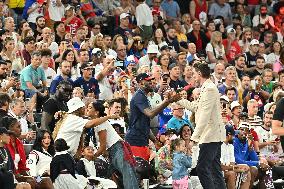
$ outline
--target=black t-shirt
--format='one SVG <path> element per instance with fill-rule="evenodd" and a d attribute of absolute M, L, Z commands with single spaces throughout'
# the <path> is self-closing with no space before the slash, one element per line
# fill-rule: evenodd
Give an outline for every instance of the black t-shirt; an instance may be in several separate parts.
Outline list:
<path fill-rule="evenodd" d="M 169 85 L 169 86 L 175 90 L 180 89 L 178 88 L 183 88 L 188 84 L 184 81 L 179 80 L 179 79 L 175 81 L 171 79 Z"/>
<path fill-rule="evenodd" d="M 284 98 L 282 98 L 277 104 L 273 117 L 273 120 L 284 121 Z"/>
<path fill-rule="evenodd" d="M 259 72 L 255 69 L 253 71 L 249 72 L 248 73 L 251 79 L 252 78 L 253 78 L 258 75 L 259 75 L 263 74 Z"/>
<path fill-rule="evenodd" d="M 241 79 L 245 73 L 243 70 L 240 70 L 236 68 L 237 74 L 239 79 Z"/>
<path fill-rule="evenodd" d="M 68 109 L 67 104 L 64 102 L 59 100 L 53 96 L 54 97 L 51 97 L 44 103 L 43 108 L 43 112 L 47 112 L 49 114 L 53 116 L 51 117 L 53 117 L 51 122 L 50 122 L 48 126 L 49 126 L 50 129 L 53 133 L 53 130 L 55 126 L 56 120 L 55 122 L 54 114 L 59 111 L 66 111 L 67 113 Z"/>
<path fill-rule="evenodd" d="M 245 63 L 246 61 L 246 66 L 249 68 L 256 66 L 256 58 L 260 55 L 257 54 L 254 56 L 249 53 L 251 52 L 247 52 L 244 54 L 246 58 Z"/>

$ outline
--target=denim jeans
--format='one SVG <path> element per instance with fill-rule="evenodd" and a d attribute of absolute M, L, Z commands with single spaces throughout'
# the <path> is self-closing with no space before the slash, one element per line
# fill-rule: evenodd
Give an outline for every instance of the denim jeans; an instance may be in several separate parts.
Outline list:
<path fill-rule="evenodd" d="M 116 169 L 123 175 L 123 181 L 124 189 L 138 189 L 139 187 L 138 181 L 136 175 L 135 169 L 126 161 L 124 159 L 124 154 L 123 147 L 120 140 L 118 142 L 111 146 L 108 150 L 111 164 Z"/>

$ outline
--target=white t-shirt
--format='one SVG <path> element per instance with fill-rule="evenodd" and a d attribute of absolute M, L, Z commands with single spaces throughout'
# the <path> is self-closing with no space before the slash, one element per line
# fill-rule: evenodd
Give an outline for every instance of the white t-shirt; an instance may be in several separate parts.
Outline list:
<path fill-rule="evenodd" d="M 39 16 L 43 16 L 43 7 L 38 7 L 37 9 L 32 12 L 28 15 L 27 21 L 32 23 L 36 23 L 36 18 Z M 34 9 L 37 5 L 38 4 L 36 1 L 35 4 L 34 2 L 30 8 Z"/>
<path fill-rule="evenodd" d="M 261 24 L 265 25 L 267 21 L 268 22 L 270 22 L 268 23 L 272 26 L 274 26 L 274 20 L 272 16 L 267 15 L 263 20 L 262 16 L 261 18 L 260 15 L 255 15 L 252 20 L 253 26 L 254 27 L 259 26 L 257 25 Z"/>
<path fill-rule="evenodd" d="M 56 73 L 52 68 L 48 67 L 47 69 L 43 69 L 46 77 L 47 78 L 46 83 L 47 81 L 47 87 L 50 87 L 50 85 L 53 79 L 55 78 L 56 74 Z"/>
<path fill-rule="evenodd" d="M 229 165 L 231 162 L 235 162 L 234 150 L 234 146 L 232 144 L 228 144 L 222 143 L 221 148 L 221 159 L 220 157 L 221 164 L 225 165 Z"/>
<path fill-rule="evenodd" d="M 157 65 L 157 64 L 153 59 L 151 62 L 148 55 L 144 55 L 146 56 L 141 57 L 138 62 L 138 67 L 142 67 L 140 66 L 145 65 L 152 66 Z"/>
<path fill-rule="evenodd" d="M 106 130 L 107 135 L 106 136 L 106 147 L 107 149 L 111 147 L 113 145 L 120 140 L 122 140 L 122 139 L 117 133 L 110 123 L 107 121 L 103 123 L 98 126 L 94 127 L 95 136 L 97 141 L 99 141 L 99 138 L 98 133 L 101 131 Z"/>
<path fill-rule="evenodd" d="M 84 158 L 81 158 L 82 162 L 83 161 L 85 168 L 86 171 L 88 176 L 96 177 L 96 169 L 94 161 L 90 161 Z"/>
<path fill-rule="evenodd" d="M 29 129 L 28 131 L 28 124 L 26 118 L 27 117 L 22 117 L 16 116 L 12 110 L 9 110 L 8 113 L 9 115 L 15 118 L 20 122 L 21 128 L 21 134 L 25 134 L 28 133 Z"/>
<path fill-rule="evenodd" d="M 99 99 L 104 100 L 111 100 L 113 98 L 113 94 L 112 87 L 106 75 L 102 80 L 98 82 L 100 91 L 99 98 Z M 98 74 L 103 70 L 103 66 L 101 64 L 97 64 L 99 65 L 96 65 L 95 70 L 95 78 L 97 78 Z"/>
<path fill-rule="evenodd" d="M 61 6 L 57 6 L 56 4 L 56 0 L 50 0 L 50 6 L 48 8 L 50 19 L 54 21 L 61 21 L 61 20 L 64 16 L 65 11 L 63 3 Z"/>
<path fill-rule="evenodd" d="M 279 61 L 279 59 L 280 55 L 276 55 L 275 53 L 271 53 L 267 55 L 267 59 L 266 63 L 274 64 L 275 62 Z"/>
<path fill-rule="evenodd" d="M 75 115 L 71 114 L 69 114 L 59 130 L 59 131 L 56 138 L 57 139 L 61 138 L 65 140 L 67 144 L 70 148 L 69 148 L 68 152 L 70 152 L 73 157 L 76 153 L 79 145 L 81 135 L 83 131 L 84 127 L 89 120 L 88 119 L 84 119 Z"/>
<path fill-rule="evenodd" d="M 153 25 L 153 18 L 152 13 L 148 5 L 144 2 L 145 3 L 142 3 L 136 7 L 136 11 L 135 13 L 138 27 L 139 26 L 143 26 L 141 25 L 149 26 Z"/>

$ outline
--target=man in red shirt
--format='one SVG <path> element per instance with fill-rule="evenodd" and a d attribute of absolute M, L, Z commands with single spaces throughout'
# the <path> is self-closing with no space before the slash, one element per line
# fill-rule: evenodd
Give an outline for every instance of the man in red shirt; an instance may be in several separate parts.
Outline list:
<path fill-rule="evenodd" d="M 66 32 L 70 33 L 74 36 L 77 30 L 82 24 L 86 24 L 86 22 L 82 14 L 80 9 L 75 12 L 75 8 L 73 6 L 69 5 L 65 8 L 65 18 L 62 18 L 62 22 L 63 21 L 65 26 Z M 79 17 L 81 18 L 78 18 Z"/>
<path fill-rule="evenodd" d="M 237 55 L 241 54 L 242 52 L 241 47 L 240 47 L 236 38 L 236 30 L 232 28 L 229 28 L 227 31 L 227 39 L 224 39 L 223 42 L 224 48 L 225 46 L 226 57 L 229 63 L 232 63 Z"/>

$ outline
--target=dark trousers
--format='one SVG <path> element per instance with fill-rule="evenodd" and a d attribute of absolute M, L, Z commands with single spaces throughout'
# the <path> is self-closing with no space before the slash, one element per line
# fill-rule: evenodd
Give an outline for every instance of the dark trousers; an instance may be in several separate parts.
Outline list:
<path fill-rule="evenodd" d="M 205 189 L 226 189 L 226 187 L 224 179 L 221 168 L 221 164 L 220 160 L 221 154 L 221 142 L 215 142 L 213 143 L 208 143 L 200 144 L 199 147 L 200 148 L 198 160 L 196 168 L 197 174 L 201 183 L 202 187 Z"/>

